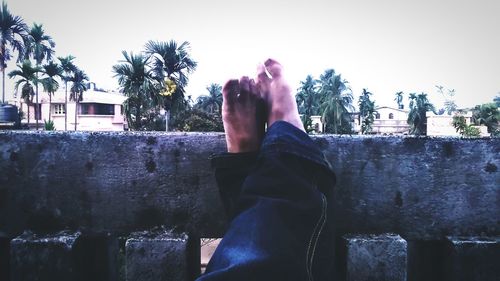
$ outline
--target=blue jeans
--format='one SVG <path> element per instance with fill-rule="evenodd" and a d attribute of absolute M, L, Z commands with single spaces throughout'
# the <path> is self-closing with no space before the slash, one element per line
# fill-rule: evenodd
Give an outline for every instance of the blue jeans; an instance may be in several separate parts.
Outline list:
<path fill-rule="evenodd" d="M 333 273 L 334 238 L 332 226 L 327 216 L 328 202 L 327 197 L 332 193 L 335 177 L 322 153 L 308 135 L 287 122 L 277 121 L 269 128 L 259 152 L 235 154 L 227 153 L 216 157 L 212 160 L 216 170 L 216 177 L 224 205 L 231 221 L 228 230 L 210 261 L 204 274 L 198 280 L 202 281 L 221 280 L 332 280 Z"/>

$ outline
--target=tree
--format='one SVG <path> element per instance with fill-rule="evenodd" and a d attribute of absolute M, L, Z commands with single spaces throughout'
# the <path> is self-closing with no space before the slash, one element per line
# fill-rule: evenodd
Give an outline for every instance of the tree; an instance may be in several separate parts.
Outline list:
<path fill-rule="evenodd" d="M 123 93 L 128 97 L 129 97 L 125 103 L 125 112 L 130 127 L 136 130 L 140 130 L 142 126 L 142 115 L 146 113 L 153 105 L 153 103 L 147 101 L 151 99 L 159 98 L 155 93 L 155 82 L 153 78 L 151 70 L 148 69 L 148 59 L 141 54 L 135 55 L 131 52 L 122 51 L 124 58 L 119 64 L 113 66 L 114 77 L 116 77 Z"/>
<path fill-rule="evenodd" d="M 6 2 L 3 2 L 0 11 L 0 69 L 2 72 L 2 103 L 5 103 L 5 70 L 7 67 L 7 63 L 12 57 L 11 50 L 18 53 L 17 63 L 21 63 L 24 59 L 25 45 L 28 40 L 28 26 L 26 25 L 21 17 L 12 15 L 7 6 Z"/>
<path fill-rule="evenodd" d="M 189 53 L 190 49 L 189 43 L 185 41 L 179 45 L 174 40 L 167 42 L 150 41 L 145 45 L 146 52 L 152 59 L 152 69 L 155 79 L 160 83 L 162 90 L 161 92 L 164 96 L 163 105 L 166 112 L 167 126 L 171 111 L 174 115 L 187 107 L 187 103 L 185 99 L 185 88 L 188 83 L 188 75 L 196 69 L 197 63 L 191 58 Z M 168 125 L 166 130 L 168 131 Z"/>
<path fill-rule="evenodd" d="M 321 96 L 321 104 L 320 109 L 322 113 L 322 119 L 326 126 L 326 131 L 336 133 L 334 134 L 343 133 L 351 133 L 351 118 L 349 112 L 353 110 L 352 102 L 353 100 L 351 89 L 347 86 L 348 82 L 342 79 L 340 74 L 336 75 L 334 69 L 328 69 L 320 77 L 319 81 L 320 85 L 319 92 Z"/>
<path fill-rule="evenodd" d="M 445 112 L 449 115 L 450 115 L 458 109 L 458 108 L 453 98 L 455 94 L 456 93 L 454 89 L 447 89 L 447 93 L 444 92 L 444 87 L 439 85 L 436 85 L 437 90 L 445 99 L 444 106 L 443 110 L 439 110 Z"/>
<path fill-rule="evenodd" d="M 34 23 L 29 33 L 29 37 L 28 44 L 26 49 L 26 53 L 31 56 L 32 56 L 35 61 L 37 68 L 41 65 L 44 60 L 51 61 L 53 56 L 54 52 L 55 43 L 50 36 L 46 35 L 43 29 L 43 25 Z M 38 81 L 35 85 L 36 104 L 38 105 Z M 38 118 L 36 118 L 36 128 L 38 131 Z M 37 116 L 37 107 L 39 106 L 35 106 L 35 116 Z M 36 74 L 38 79 L 38 72 L 37 74 Z"/>
<path fill-rule="evenodd" d="M 207 95 L 202 95 L 198 97 L 195 107 L 203 110 L 211 114 L 216 114 L 221 115 L 222 103 L 222 86 L 216 83 L 212 83 L 211 85 L 206 88 L 209 94 Z"/>
<path fill-rule="evenodd" d="M 395 94 L 395 96 L 396 96 L 394 100 L 397 102 L 399 110 L 400 109 L 404 109 L 403 98 L 404 93 L 401 91 L 400 91 Z"/>
<path fill-rule="evenodd" d="M 72 84 L 70 91 L 70 100 L 76 101 L 75 102 L 75 132 L 77 129 L 77 120 L 78 108 L 79 102 L 83 100 L 83 92 L 87 90 L 87 83 L 89 78 L 88 77 L 82 70 L 78 69 L 76 69 L 73 74 L 69 79 L 69 81 L 73 83 Z"/>
<path fill-rule="evenodd" d="M 224 132 L 223 125 L 221 115 L 193 108 L 190 110 L 186 110 L 180 113 L 176 118 L 172 120 L 175 127 L 182 131 L 203 132 Z"/>
<path fill-rule="evenodd" d="M 375 115 L 375 102 L 370 100 L 370 96 L 373 94 L 366 89 L 363 89 L 363 91 L 359 98 L 359 102 L 358 102 L 360 114 L 361 120 L 362 118 L 361 125 L 361 133 L 364 134 L 371 132 L 373 123 L 375 118 L 374 113 Z"/>
<path fill-rule="evenodd" d="M 408 117 L 407 122 L 410 126 L 410 133 L 417 135 L 426 135 L 427 123 L 426 113 L 429 111 L 435 111 L 435 107 L 431 104 L 427 97 L 427 94 L 423 93 L 416 95 L 414 92 L 409 95 L 410 102 L 409 106 L 410 110 Z"/>
<path fill-rule="evenodd" d="M 60 62 L 62 71 L 65 73 L 61 76 L 65 84 L 65 111 L 64 109 L 65 115 L 65 130 L 67 130 L 67 114 L 68 92 L 68 82 L 71 76 L 77 69 L 75 65 L 73 63 L 73 59 L 74 61 L 75 57 L 69 55 L 65 57 L 57 57 Z"/>
<path fill-rule="evenodd" d="M 43 66 L 43 70 L 42 71 L 45 76 L 41 81 L 44 89 L 49 95 L 49 124 L 51 120 L 52 99 L 52 95 L 59 89 L 59 84 L 55 78 L 58 77 L 63 77 L 63 69 L 55 62 L 52 61 L 47 64 Z"/>
<path fill-rule="evenodd" d="M 308 75 L 304 81 L 301 81 L 301 86 L 298 90 L 296 97 L 296 101 L 298 106 L 299 113 L 302 114 L 302 121 L 305 128 L 307 132 L 313 131 L 312 124 L 311 116 L 320 114 L 320 97 L 317 91 L 317 87 L 316 82 L 311 75 Z"/>
<path fill-rule="evenodd" d="M 21 64 L 17 64 L 18 69 L 12 71 L 8 74 L 9 78 L 19 77 L 20 79 L 16 81 L 14 85 L 16 94 L 21 86 L 21 98 L 27 103 L 28 109 L 28 114 L 27 119 L 29 125 L 30 119 L 30 106 L 32 102 L 34 94 L 35 94 L 34 89 L 34 85 L 37 79 L 37 73 L 42 70 L 38 67 L 32 65 L 31 61 L 26 60 Z"/>
<path fill-rule="evenodd" d="M 495 103 L 497 107 L 500 107 L 500 91 L 494 99 L 494 103 Z"/>
<path fill-rule="evenodd" d="M 499 126 L 500 116 L 500 111 L 495 103 L 486 103 L 488 104 L 477 105 L 473 110 L 473 118 L 472 116 L 473 122 L 477 125 L 485 125 L 488 129 L 488 131 L 492 136 L 496 136 L 500 134 Z"/>
<path fill-rule="evenodd" d="M 456 115 L 453 118 L 452 124 L 458 133 L 464 137 L 479 137 L 480 133 L 479 129 L 469 124 L 467 124 L 465 117 L 460 113 Z"/>

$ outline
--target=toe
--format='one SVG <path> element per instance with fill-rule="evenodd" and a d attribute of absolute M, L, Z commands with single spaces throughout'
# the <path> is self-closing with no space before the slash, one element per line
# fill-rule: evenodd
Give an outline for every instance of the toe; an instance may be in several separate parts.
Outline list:
<path fill-rule="evenodd" d="M 282 66 L 280 63 L 273 59 L 269 58 L 264 64 L 267 69 L 271 75 L 272 75 L 273 79 L 281 77 L 282 71 Z"/>
<path fill-rule="evenodd" d="M 261 94 L 258 86 L 254 80 L 255 79 L 251 79 L 249 83 L 249 90 L 250 96 L 256 98 L 261 97 Z"/>
<path fill-rule="evenodd" d="M 245 76 L 241 77 L 241 78 L 239 82 L 241 91 L 240 92 L 239 99 L 246 100 L 248 97 L 250 93 L 250 81 L 249 77 Z"/>
<path fill-rule="evenodd" d="M 268 83 L 270 82 L 272 77 L 268 76 L 271 74 L 268 75 L 268 70 L 266 70 L 266 66 L 264 64 L 260 64 L 258 67 L 257 72 L 257 81 L 260 83 Z"/>
<path fill-rule="evenodd" d="M 235 79 L 234 79 L 227 81 L 223 88 L 223 101 L 224 101 L 230 106 L 234 104 L 236 100 L 240 90 L 239 81 Z"/>

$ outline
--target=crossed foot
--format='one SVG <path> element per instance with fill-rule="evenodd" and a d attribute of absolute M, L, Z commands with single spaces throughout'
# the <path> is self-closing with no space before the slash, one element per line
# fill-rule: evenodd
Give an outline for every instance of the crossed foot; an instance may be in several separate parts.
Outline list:
<path fill-rule="evenodd" d="M 223 88 L 223 95 L 222 116 L 226 138 L 228 152 L 235 153 L 258 151 L 265 132 L 265 123 L 269 128 L 275 122 L 280 120 L 285 121 L 304 131 L 303 125 L 300 119 L 297 108 L 296 102 L 289 85 L 283 77 L 283 66 L 275 60 L 269 59 L 258 69 L 257 82 L 245 76 L 238 80 L 229 80 Z M 267 71 L 271 77 L 265 72 Z"/>

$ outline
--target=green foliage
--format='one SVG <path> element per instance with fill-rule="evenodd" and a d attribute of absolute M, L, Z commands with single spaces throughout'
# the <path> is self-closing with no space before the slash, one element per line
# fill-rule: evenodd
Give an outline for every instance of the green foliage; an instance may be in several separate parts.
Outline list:
<path fill-rule="evenodd" d="M 360 116 L 362 119 L 361 126 L 361 130 L 362 134 L 366 134 L 371 132 L 373 123 L 375 118 L 375 102 L 370 100 L 371 92 L 367 91 L 367 89 L 363 89 L 363 91 L 360 97 L 359 98 L 359 104 L 358 102 L 360 112 Z"/>
<path fill-rule="evenodd" d="M 197 98 L 197 102 L 194 107 L 205 111 L 212 114 L 216 114 L 221 115 L 222 111 L 222 101 L 223 103 L 222 94 L 222 86 L 216 83 L 212 83 L 211 85 L 206 88 L 209 94 L 207 95 L 202 95 Z"/>
<path fill-rule="evenodd" d="M 13 51 L 18 53 L 17 62 L 19 63 L 24 60 L 25 46 L 28 41 L 28 27 L 20 16 L 14 16 L 9 10 L 5 1 L 4 1 L 0 8 L 0 69 L 2 72 L 3 77 L 5 77 L 5 69 L 7 66 L 7 62 L 11 60 Z M 2 90 L 2 102 L 5 102 L 5 92 Z"/>
<path fill-rule="evenodd" d="M 213 114 L 202 110 L 196 109 L 190 109 L 192 110 L 187 110 L 179 114 L 175 119 L 173 123 L 175 128 L 180 131 L 193 132 L 223 132 L 224 130 L 221 116 L 217 114 Z"/>
<path fill-rule="evenodd" d="M 172 112 L 172 117 L 189 107 L 188 103 L 185 97 L 185 89 L 189 80 L 188 75 L 192 73 L 196 69 L 197 63 L 190 57 L 190 44 L 186 41 L 179 44 L 176 41 L 172 40 L 168 42 L 152 41 L 147 42 L 145 46 L 145 52 L 151 59 L 151 63 L 150 67 L 154 77 L 160 85 L 161 90 L 167 89 L 166 79 L 173 82 L 176 86 L 175 91 L 170 95 L 165 96 L 162 100 L 162 105 L 167 111 Z"/>
<path fill-rule="evenodd" d="M 430 102 L 427 97 L 427 94 L 423 93 L 416 95 L 415 93 L 411 93 L 409 97 L 410 102 L 409 105 L 410 111 L 408 117 L 407 122 L 410 126 L 410 134 L 421 135 L 425 135 L 427 130 L 427 123 L 426 112 L 431 111 L 435 112 L 435 108 Z"/>
<path fill-rule="evenodd" d="M 465 117 L 462 115 L 457 115 L 453 117 L 453 119 L 452 124 L 458 133 L 464 137 L 479 137 L 480 135 L 480 130 L 477 128 L 469 124 L 467 124 Z"/>
<path fill-rule="evenodd" d="M 68 108 L 67 104 L 68 94 L 68 83 L 70 80 L 71 76 L 77 69 L 77 68 L 73 62 L 75 58 L 74 56 L 69 55 L 65 57 L 58 57 L 58 58 L 63 75 L 60 76 L 63 81 L 64 81 L 65 85 L 65 108 Z M 63 129 L 67 130 L 67 112 L 65 109 L 65 128 Z"/>
<path fill-rule="evenodd" d="M 26 46 L 26 54 L 33 57 L 37 65 L 40 65 L 44 60 L 51 61 L 55 51 L 54 52 L 55 43 L 52 38 L 52 37 L 46 34 L 43 28 L 43 25 L 34 23 L 29 33 L 29 38 L 28 43 Z"/>
<path fill-rule="evenodd" d="M 403 98 L 404 93 L 401 91 L 399 92 L 398 92 L 394 95 L 396 96 L 394 100 L 397 102 L 399 110 L 400 109 L 404 109 Z"/>
<path fill-rule="evenodd" d="M 51 131 L 56 129 L 54 125 L 54 124 L 53 120 L 44 120 L 44 129 L 48 131 Z"/>
<path fill-rule="evenodd" d="M 33 97 L 35 94 L 34 85 L 38 79 L 37 78 L 36 74 L 42 70 L 38 67 L 32 65 L 31 61 L 26 60 L 21 64 L 17 64 L 18 69 L 12 71 L 8 74 L 9 78 L 19 77 L 19 80 L 16 81 L 14 85 L 14 89 L 17 95 L 20 86 L 21 88 L 21 97 L 28 105 L 28 125 L 30 121 L 30 109 L 29 105 L 33 102 Z"/>
<path fill-rule="evenodd" d="M 306 115 L 302 115 L 301 118 L 301 120 L 305 129 L 308 134 L 316 131 L 316 128 L 314 128 L 312 123 L 312 119 L 311 117 Z"/>
<path fill-rule="evenodd" d="M 327 133 L 344 134 L 348 134 L 352 133 L 352 128 L 351 124 L 353 120 L 350 114 L 353 110 L 352 104 L 353 100 L 352 91 L 348 86 L 348 82 L 346 80 L 342 79 L 340 74 L 337 75 L 333 69 L 327 69 L 320 77 L 319 82 L 320 86 L 318 92 L 321 97 L 320 113 L 322 111 L 322 118 L 325 125 L 325 130 Z"/>
<path fill-rule="evenodd" d="M 130 54 L 125 51 L 122 51 L 124 58 L 119 64 L 113 66 L 113 70 L 123 93 L 129 98 L 125 103 L 125 114 L 130 128 L 134 130 L 143 130 L 142 119 L 150 120 L 145 123 L 145 127 L 151 127 L 151 116 L 149 116 L 152 108 L 159 103 L 160 97 L 157 93 L 158 89 L 156 86 L 159 83 L 153 79 L 151 70 L 148 65 L 148 59 L 141 54 L 135 55 L 131 52 Z"/>
<path fill-rule="evenodd" d="M 353 101 L 352 93 L 346 80 L 342 79 L 340 74 L 337 75 L 333 69 L 328 69 L 321 75 L 319 80 L 314 80 L 312 76 L 308 75 L 305 80 L 301 82 L 301 87 L 297 90 L 296 100 L 299 112 L 302 116 L 302 121 L 307 132 L 311 132 L 315 130 L 312 126 L 311 116 L 316 115 L 320 115 L 325 126 L 325 132 L 329 133 L 344 134 L 348 134 L 352 133 L 352 118 L 350 114 L 353 109 L 352 103 Z"/>
<path fill-rule="evenodd" d="M 304 81 L 301 81 L 301 87 L 297 90 L 296 101 L 298 108 L 299 114 L 302 115 L 301 119 L 306 130 L 309 133 L 315 130 L 312 126 L 312 121 L 311 116 L 316 115 L 321 115 L 320 110 L 321 99 L 320 95 L 317 90 L 316 80 L 309 74 Z"/>
<path fill-rule="evenodd" d="M 446 88 L 442 87 L 444 86 L 436 85 L 437 91 L 445 98 L 444 107 L 445 108 L 439 109 L 439 115 L 443 115 L 445 111 L 450 116 L 453 112 L 457 111 L 458 107 L 453 99 L 456 93 L 454 89 L 447 89 L 447 90 L 446 94 L 444 90 Z"/>
<path fill-rule="evenodd" d="M 486 103 L 488 104 L 477 105 L 473 110 L 473 114 L 472 118 L 473 122 L 477 125 L 484 125 L 488 128 L 488 132 L 493 136 L 500 136 L 499 120 L 500 122 L 500 112 L 496 103 Z"/>
<path fill-rule="evenodd" d="M 498 93 L 496 97 L 494 98 L 494 102 L 498 108 L 499 106 L 500 108 L 500 93 Z"/>
<path fill-rule="evenodd" d="M 173 40 L 168 42 L 150 41 L 146 44 L 144 54 L 136 55 L 122 51 L 124 59 L 114 66 L 113 70 L 123 93 L 129 97 L 124 106 L 126 117 L 130 128 L 134 130 L 142 130 L 150 128 L 155 130 L 159 128 L 161 119 L 158 112 L 160 106 L 166 110 L 167 123 L 175 128 L 174 120 L 182 111 L 189 110 L 189 97 L 185 97 L 185 88 L 188 82 L 188 75 L 195 70 L 197 63 L 191 59 L 189 52 L 189 42 L 184 42 L 179 45 Z M 169 83 L 176 85 L 171 93 Z M 151 114 L 158 114 L 152 118 Z M 164 121 L 162 127 L 166 129 Z"/>

